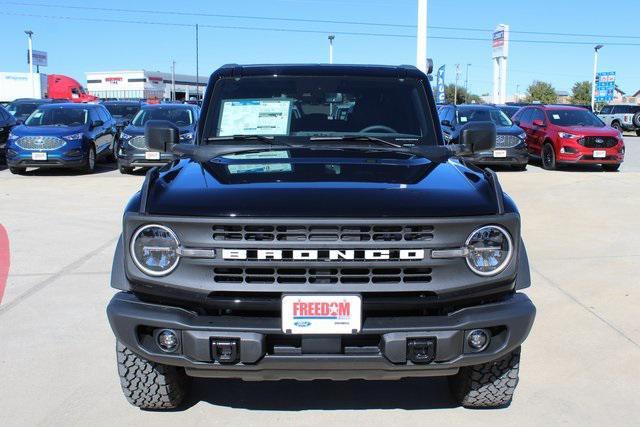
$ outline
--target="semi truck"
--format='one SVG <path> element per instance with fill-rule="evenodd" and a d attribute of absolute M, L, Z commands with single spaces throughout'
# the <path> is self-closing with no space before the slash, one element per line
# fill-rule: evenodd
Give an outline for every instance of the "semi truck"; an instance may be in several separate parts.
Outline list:
<path fill-rule="evenodd" d="M 79 82 L 72 78 L 61 74 L 52 74 L 48 75 L 40 73 L 33 73 L 33 87 L 32 85 L 29 73 L 11 72 L 2 72 L 0 75 L 0 101 L 5 102 L 10 102 L 16 99 L 25 98 L 46 99 L 64 99 L 74 102 L 88 102 L 97 101 L 98 98 L 87 93 L 86 90 Z"/>

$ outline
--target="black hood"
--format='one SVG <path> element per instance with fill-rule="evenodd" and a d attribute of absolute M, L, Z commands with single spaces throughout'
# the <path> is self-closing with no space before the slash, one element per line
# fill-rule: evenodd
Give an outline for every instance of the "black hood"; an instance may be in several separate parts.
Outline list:
<path fill-rule="evenodd" d="M 432 162 L 422 157 L 400 152 L 327 149 L 296 149 L 287 150 L 265 150 L 248 154 L 219 157 L 203 164 L 189 159 L 182 159 L 163 169 L 154 184 L 149 187 L 147 209 L 150 214 L 189 216 L 266 217 L 427 217 L 485 215 L 497 213 L 497 204 L 491 187 L 480 170 L 468 168 L 454 159 L 442 163 Z"/>

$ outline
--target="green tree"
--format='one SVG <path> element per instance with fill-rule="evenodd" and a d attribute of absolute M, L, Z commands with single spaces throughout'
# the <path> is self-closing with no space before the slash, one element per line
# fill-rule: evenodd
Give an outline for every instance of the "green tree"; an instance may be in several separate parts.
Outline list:
<path fill-rule="evenodd" d="M 591 82 L 587 81 L 581 81 L 574 84 L 572 88 L 572 95 L 570 99 L 571 103 L 576 104 L 587 105 L 591 103 L 591 96 L 592 86 Z"/>
<path fill-rule="evenodd" d="M 550 83 L 539 81 L 535 81 L 527 88 L 527 94 L 525 98 L 526 102 L 539 102 L 545 104 L 552 104 L 557 102 L 557 95 L 554 87 Z"/>
<path fill-rule="evenodd" d="M 477 95 L 466 92 L 468 91 L 463 87 L 458 85 L 457 91 L 457 95 L 455 95 L 455 84 L 450 84 L 445 87 L 445 97 L 446 103 L 453 104 L 454 102 L 454 95 L 457 98 L 456 104 L 473 103 L 484 103 L 481 97 Z"/>

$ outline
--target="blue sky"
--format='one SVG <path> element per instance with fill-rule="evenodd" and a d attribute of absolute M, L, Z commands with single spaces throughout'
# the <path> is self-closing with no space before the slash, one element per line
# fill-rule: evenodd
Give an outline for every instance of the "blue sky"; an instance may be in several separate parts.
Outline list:
<path fill-rule="evenodd" d="M 66 74 L 85 82 L 84 72 L 142 68 L 169 72 L 171 60 L 177 60 L 177 73 L 195 74 L 194 30 L 190 27 L 113 23 L 108 19 L 288 29 L 319 30 L 321 34 L 224 29 L 208 27 L 200 29 L 200 75 L 207 75 L 223 63 L 328 62 L 327 34 L 331 32 L 356 32 L 398 34 L 411 37 L 390 37 L 335 35 L 334 63 L 415 64 L 415 39 L 414 28 L 370 26 L 346 24 L 285 22 L 184 15 L 75 10 L 66 8 L 19 5 L 0 0 L 0 25 L 3 37 L 3 51 L 0 71 L 27 71 L 25 29 L 34 30 L 34 49 L 48 51 L 50 65 L 42 72 Z M 428 40 L 428 56 L 433 58 L 436 66 L 447 64 L 447 84 L 454 78 L 454 64 L 463 63 L 460 84 L 464 84 L 464 64 L 470 63 L 469 88 L 476 94 L 491 92 L 492 72 L 490 37 L 492 29 L 499 23 L 510 24 L 511 30 L 629 36 L 636 38 L 583 37 L 522 34 L 511 34 L 513 39 L 594 42 L 606 44 L 600 54 L 599 71 L 617 71 L 617 83 L 628 94 L 640 89 L 640 32 L 637 26 L 640 4 L 637 0 L 617 0 L 613 11 L 603 8 L 601 0 L 539 0 L 535 2 L 508 0 L 429 0 L 429 26 L 487 29 L 483 31 L 429 29 L 429 36 L 484 38 L 488 41 L 447 40 L 432 38 Z M 175 1 L 71 0 L 61 3 L 50 0 L 32 0 L 21 3 L 153 10 L 159 12 L 207 13 L 416 25 L 417 0 L 299 0 Z M 513 42 L 510 48 L 508 92 L 522 91 L 535 79 L 549 81 L 559 90 L 569 90 L 575 81 L 592 79 L 593 45 L 534 44 Z M 91 22 L 13 15 L 7 13 L 91 18 Z M 634 43 L 638 46 L 614 46 L 606 42 Z"/>

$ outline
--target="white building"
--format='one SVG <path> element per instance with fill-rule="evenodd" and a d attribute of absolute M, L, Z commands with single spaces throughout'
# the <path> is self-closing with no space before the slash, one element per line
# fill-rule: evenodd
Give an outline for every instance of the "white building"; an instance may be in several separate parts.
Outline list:
<path fill-rule="evenodd" d="M 86 72 L 87 89 L 90 94 L 103 98 L 132 99 L 163 99 L 168 100 L 172 99 L 172 73 L 166 73 L 143 70 L 123 70 L 125 71 Z M 196 76 L 175 74 L 175 100 L 186 100 L 196 98 L 197 94 L 202 98 L 207 82 L 207 77 L 200 76 L 198 88 L 196 84 Z"/>

